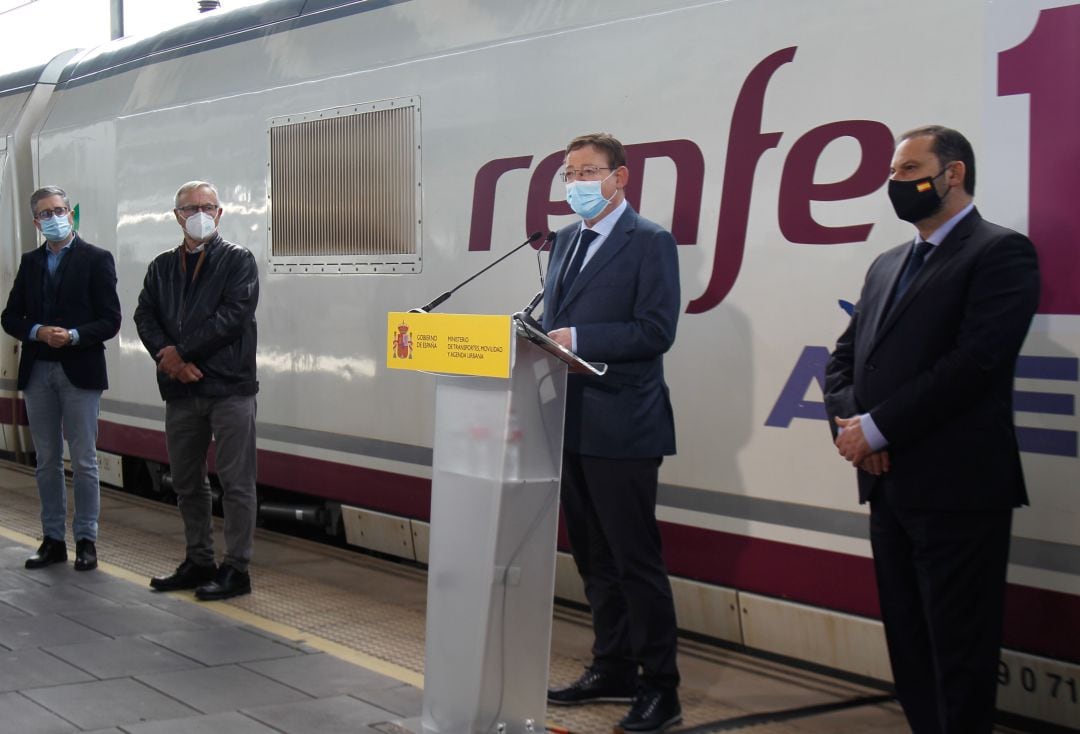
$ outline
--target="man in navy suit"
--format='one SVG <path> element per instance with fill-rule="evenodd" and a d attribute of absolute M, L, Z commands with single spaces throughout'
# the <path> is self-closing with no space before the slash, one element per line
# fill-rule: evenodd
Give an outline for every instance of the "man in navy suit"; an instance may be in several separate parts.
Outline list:
<path fill-rule="evenodd" d="M 673 413 L 663 372 L 663 356 L 673 344 L 680 305 L 678 262 L 674 237 L 660 226 L 639 216 L 626 202 L 623 194 L 630 176 L 622 143 L 602 133 L 580 136 L 568 144 L 564 172 L 568 202 L 582 220 L 559 231 L 553 247 L 544 297 L 543 327 L 555 341 L 589 361 L 606 362 L 610 367 L 604 377 L 573 375 L 568 379 L 561 495 L 572 550 L 592 610 L 594 634 L 593 661 L 580 678 L 566 687 L 549 690 L 548 701 L 559 706 L 598 701 L 634 702 L 620 725 L 626 732 L 660 732 L 681 721 L 678 687 L 676 624 L 672 593 L 663 560 L 655 512 L 659 467 L 664 456 L 675 454 Z"/>
<path fill-rule="evenodd" d="M 36 478 L 40 497 L 43 543 L 25 564 L 30 570 L 66 561 L 66 489 L 62 451 L 65 434 L 69 445 L 73 476 L 75 511 L 72 530 L 76 543 L 75 570 L 89 570 L 97 567 L 96 545 L 100 497 L 96 448 L 98 410 L 102 391 L 108 388 L 104 342 L 117 334 L 121 321 L 113 255 L 88 243 L 74 231 L 74 218 L 66 192 L 56 187 L 45 187 L 33 193 L 30 203 L 36 228 L 45 238 L 46 244 L 24 254 L 5 308 L 0 317 L 4 331 L 22 342 L 17 386 L 23 393 L 36 455 Z"/>
<path fill-rule="evenodd" d="M 975 162 L 971 145 L 958 131 L 931 125 L 901 135 L 892 161 L 889 195 L 898 217 L 916 225 L 915 240 L 885 252 L 870 267 L 855 311 L 826 368 L 826 403 L 839 453 L 857 468 L 860 502 L 870 502 L 870 533 L 881 608 L 897 694 L 915 734 L 987 733 L 992 731 L 1012 508 L 1028 503 L 1012 415 L 1014 365 L 1039 301 L 1039 274 L 1035 248 L 1025 236 L 983 220 L 974 206 Z"/>

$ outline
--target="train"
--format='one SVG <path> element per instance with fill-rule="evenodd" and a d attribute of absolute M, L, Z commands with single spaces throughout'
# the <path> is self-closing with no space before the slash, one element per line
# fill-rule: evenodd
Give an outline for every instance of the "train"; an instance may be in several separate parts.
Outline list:
<path fill-rule="evenodd" d="M 676 418 L 678 453 L 662 463 L 658 514 L 681 627 L 686 632 L 881 682 L 890 677 L 875 590 L 865 507 L 858 505 L 853 472 L 832 447 L 822 399 L 824 366 L 874 256 L 912 235 L 892 214 L 884 189 L 895 135 L 924 123 L 940 123 L 962 130 L 974 143 L 979 173 L 976 202 L 986 218 L 1029 234 L 1040 252 L 1043 298 L 1017 366 L 1014 408 L 1031 503 L 1015 513 L 998 705 L 1003 713 L 1080 729 L 1080 418 L 1080 206 L 1080 3 L 1073 0 L 595 0 L 587 3 L 520 0 L 270 0 L 257 6 L 215 12 L 157 35 L 67 51 L 45 65 L 0 77 L 0 290 L 9 290 L 22 252 L 38 245 L 27 200 L 38 185 L 61 185 L 78 208 L 79 233 L 115 254 L 124 323 L 106 349 L 111 386 L 102 401 L 99 448 L 106 481 L 168 487 L 162 401 L 131 317 L 149 260 L 180 242 L 171 197 L 186 180 L 211 180 L 222 195 L 221 235 L 252 250 L 260 264 L 258 433 L 260 490 L 266 511 L 339 528 L 349 544 L 419 562 L 427 562 L 435 378 L 387 368 L 387 312 L 408 310 L 459 283 L 535 231 L 548 232 L 573 220 L 557 178 L 566 142 L 584 131 L 609 131 L 626 143 L 631 177 L 627 198 L 644 215 L 670 229 L 678 243 L 684 307 L 666 366 Z M 526 249 L 453 294 L 440 311 L 513 314 L 537 291 L 545 253 Z M 19 342 L 5 335 L 0 350 L 0 450 L 21 457 L 32 449 L 15 383 Z M 556 595 L 584 601 L 572 562 L 560 552 Z"/>

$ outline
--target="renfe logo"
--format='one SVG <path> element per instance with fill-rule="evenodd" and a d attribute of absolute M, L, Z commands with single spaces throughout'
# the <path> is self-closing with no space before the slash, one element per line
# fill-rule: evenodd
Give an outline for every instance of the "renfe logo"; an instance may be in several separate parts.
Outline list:
<path fill-rule="evenodd" d="M 1041 314 L 1080 314 L 1080 176 L 1080 81 L 1080 4 L 1042 10 L 1031 34 L 1019 45 L 998 55 L 998 94 L 1030 96 L 1028 230 L 1039 253 L 1042 277 Z M 778 228 L 790 243 L 819 245 L 867 241 L 874 224 L 870 222 L 824 226 L 812 216 L 811 203 L 854 199 L 873 193 L 886 182 L 894 135 L 884 123 L 870 120 L 841 120 L 811 129 L 794 142 L 783 166 L 777 205 Z M 743 260 L 754 177 L 761 155 L 778 145 L 783 132 L 761 132 L 765 94 L 771 78 L 780 67 L 795 60 L 796 46 L 772 53 L 753 68 L 743 83 L 732 111 L 712 272 L 704 292 L 689 302 L 686 313 L 701 314 L 719 305 L 734 286 Z M 697 244 L 706 163 L 699 147 L 691 140 L 668 140 L 627 145 L 628 166 L 640 173 L 649 158 L 668 158 L 676 170 L 672 232 L 679 244 Z M 812 385 L 824 388 L 824 367 L 830 350 L 823 346 L 804 346 L 764 425 L 787 428 L 794 419 L 827 420 L 823 404 L 805 398 Z M 475 177 L 469 251 L 489 251 L 497 184 L 504 173 L 532 166 L 533 155 L 493 160 L 482 166 Z M 553 182 L 563 162 L 562 150 L 544 157 L 531 173 L 523 231 L 547 230 L 548 217 L 572 214 L 566 202 L 549 198 Z M 844 180 L 827 183 L 813 181 L 818 159 L 829 144 L 847 136 L 859 142 L 861 156 L 855 170 Z M 1018 426 L 1017 435 L 1022 451 L 1066 457 L 1078 457 L 1077 431 Z M 1080 360 L 1073 357 L 1021 356 L 1017 366 L 1017 378 L 1080 383 Z M 1018 413 L 1075 415 L 1075 399 L 1068 393 L 1016 390 L 1013 403 Z M 625 193 L 631 204 L 639 209 L 643 177 L 634 176 Z"/>
<path fill-rule="evenodd" d="M 1074 203 L 1080 199 L 1080 138 L 1074 134 L 1080 123 L 1080 4 L 1043 10 L 1031 35 L 1021 44 L 999 55 L 999 96 L 1030 94 L 1030 139 L 1029 232 L 1039 252 L 1043 279 L 1040 314 L 1080 314 L 1080 208 Z M 790 243 L 823 245 L 867 241 L 873 222 L 826 227 L 812 218 L 811 203 L 854 199 L 873 193 L 885 183 L 895 135 L 883 122 L 868 120 L 841 120 L 811 129 L 794 142 L 785 161 L 780 182 L 777 211 L 779 230 Z M 720 304 L 734 285 L 743 262 L 754 175 L 762 154 L 778 145 L 783 132 L 761 132 L 765 93 L 775 71 L 795 59 L 796 46 L 770 54 L 753 68 L 742 85 L 733 110 L 729 132 L 713 266 L 705 291 L 688 303 L 687 314 L 704 313 Z M 628 166 L 642 172 L 647 158 L 669 158 L 676 170 L 672 232 L 679 244 L 697 244 L 705 166 L 701 149 L 691 140 L 668 140 L 627 145 Z M 502 174 L 531 167 L 533 155 L 496 159 L 483 165 L 475 176 L 469 245 L 470 252 L 490 250 L 496 188 Z M 564 160 L 562 150 L 544 157 L 531 173 L 523 231 L 547 230 L 548 217 L 571 214 L 566 202 L 549 198 L 553 181 Z M 861 156 L 855 170 L 843 181 L 815 183 L 814 170 L 823 151 L 831 142 L 848 136 L 859 143 Z M 627 200 L 639 209 L 643 181 L 638 174 L 627 188 Z"/>
<path fill-rule="evenodd" d="M 778 216 L 781 233 L 791 242 L 807 244 L 830 244 L 866 241 L 874 224 L 870 222 L 832 228 L 818 223 L 811 214 L 811 202 L 858 198 L 874 192 L 885 182 L 893 147 L 893 134 L 883 123 L 869 120 L 844 120 L 813 128 L 795 142 L 784 164 L 779 196 Z M 755 171 L 761 155 L 778 144 L 783 133 L 760 131 L 767 86 L 776 70 L 795 59 L 796 46 L 774 52 L 758 64 L 746 78 L 737 97 L 730 125 L 713 269 L 705 292 L 688 304 L 687 313 L 703 313 L 720 304 L 733 287 L 742 264 Z M 643 172 L 646 159 L 665 157 L 674 163 L 676 174 L 672 233 L 679 244 L 697 243 L 705 168 L 701 149 L 690 140 L 670 140 L 627 145 L 628 167 Z M 480 168 L 475 179 L 469 250 L 489 250 L 497 181 L 506 172 L 531 166 L 532 155 L 494 160 Z M 572 214 L 565 201 L 549 199 L 553 180 L 563 163 L 562 150 L 545 157 L 533 171 L 529 187 L 524 228 L 546 230 L 548 216 Z M 852 137 L 861 145 L 861 159 L 855 171 L 843 181 L 821 184 L 813 182 L 815 166 L 822 152 L 832 142 L 843 137 Z M 643 183 L 640 175 L 632 178 L 625 193 L 630 204 L 638 209 Z"/>

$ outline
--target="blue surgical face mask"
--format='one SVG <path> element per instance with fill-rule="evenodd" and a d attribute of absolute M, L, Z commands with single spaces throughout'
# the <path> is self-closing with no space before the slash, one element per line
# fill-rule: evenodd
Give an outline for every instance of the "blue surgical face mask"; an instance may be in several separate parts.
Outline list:
<path fill-rule="evenodd" d="M 600 181 L 583 181 L 577 180 L 566 184 L 566 199 L 573 211 L 584 219 L 591 219 L 597 216 L 611 201 L 603 197 L 601 189 L 602 183 L 614 175 L 614 171 Z"/>
<path fill-rule="evenodd" d="M 42 233 L 46 239 L 52 242 L 61 242 L 65 240 L 70 236 L 72 229 L 71 224 L 67 216 L 52 216 L 40 221 L 40 227 Z"/>

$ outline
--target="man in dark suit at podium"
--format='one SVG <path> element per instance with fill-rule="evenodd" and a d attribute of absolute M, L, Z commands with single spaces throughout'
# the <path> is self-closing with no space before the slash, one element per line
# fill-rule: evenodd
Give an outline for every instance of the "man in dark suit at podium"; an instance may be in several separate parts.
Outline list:
<path fill-rule="evenodd" d="M 915 734 L 992 731 L 1012 509 L 1028 502 L 1011 411 L 1015 362 L 1039 302 L 1039 274 L 1035 248 L 1025 236 L 983 220 L 974 206 L 975 162 L 971 144 L 955 130 L 932 125 L 902 134 L 892 160 L 889 195 L 898 217 L 915 225 L 915 239 L 884 253 L 870 266 L 857 307 L 826 368 L 826 405 L 840 454 L 857 467 L 860 502 L 870 502 L 870 532 L 880 603 L 898 698 Z"/>
<path fill-rule="evenodd" d="M 544 297 L 543 326 L 551 338 L 588 361 L 609 363 L 605 377 L 571 375 L 568 380 L 561 495 L 572 552 L 592 610 L 594 634 L 593 662 L 578 680 L 565 687 L 548 691 L 548 702 L 561 706 L 600 701 L 632 701 L 630 712 L 619 724 L 625 732 L 661 732 L 679 722 L 676 622 L 671 589 L 663 559 L 655 512 L 659 466 L 664 456 L 675 454 L 673 413 L 663 373 L 663 355 L 673 343 L 680 306 L 678 261 L 674 237 L 660 226 L 639 216 L 625 201 L 624 190 L 630 177 L 622 144 L 607 133 L 580 136 L 568 144 L 564 172 L 568 203 L 583 220 L 559 231 L 553 247 Z"/>

